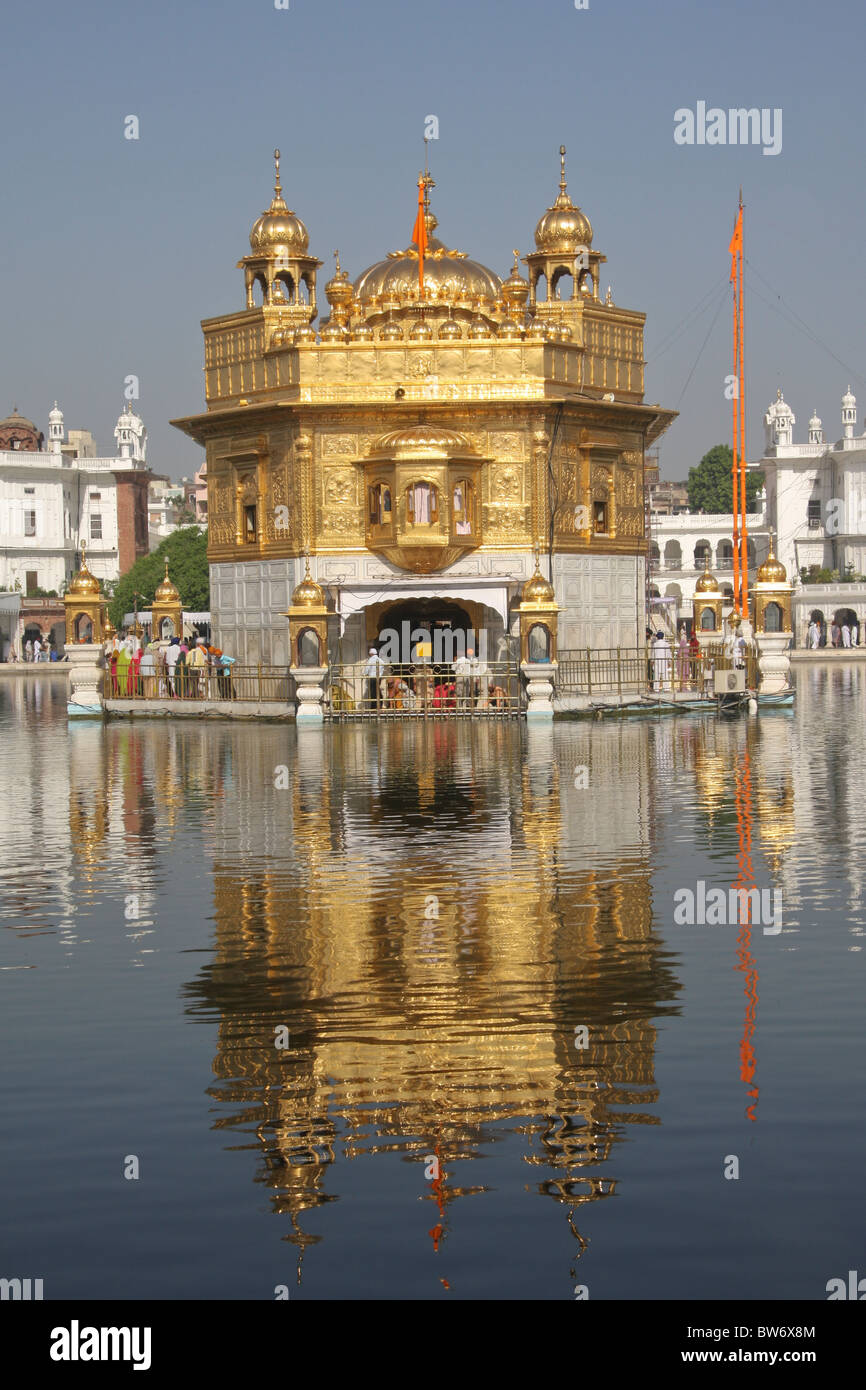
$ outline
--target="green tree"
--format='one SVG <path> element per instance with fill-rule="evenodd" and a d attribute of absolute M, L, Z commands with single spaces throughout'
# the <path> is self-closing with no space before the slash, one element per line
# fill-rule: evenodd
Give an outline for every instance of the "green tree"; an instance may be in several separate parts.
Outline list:
<path fill-rule="evenodd" d="M 170 578 L 179 590 L 183 607 L 187 611 L 209 611 L 209 576 L 207 558 L 207 534 L 196 527 L 185 527 L 174 532 L 163 541 L 156 550 L 140 558 L 117 582 L 109 606 L 110 621 L 120 630 L 126 614 L 135 611 L 134 592 L 139 594 L 138 609 L 150 608 L 157 587 L 164 577 L 165 561 L 167 556 Z"/>
<path fill-rule="evenodd" d="M 690 469 L 687 482 L 689 504 L 692 511 L 703 511 L 709 513 L 733 513 L 733 483 L 732 474 L 733 454 L 730 445 L 718 444 L 707 452 L 696 467 Z M 747 509 L 751 510 L 757 493 L 764 484 L 764 474 L 750 471 L 746 475 L 746 487 Z"/>

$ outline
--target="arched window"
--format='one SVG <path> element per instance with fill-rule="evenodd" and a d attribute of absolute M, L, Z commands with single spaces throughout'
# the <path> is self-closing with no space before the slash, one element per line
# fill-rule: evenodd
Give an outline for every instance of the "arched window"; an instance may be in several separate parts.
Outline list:
<path fill-rule="evenodd" d="M 438 496 L 436 487 L 431 482 L 420 480 L 410 484 L 406 490 L 407 512 L 408 524 L 415 526 L 432 524 L 438 521 Z"/>
<path fill-rule="evenodd" d="M 700 570 L 704 569 L 706 563 L 711 561 L 711 548 L 709 542 L 705 540 L 699 540 L 696 544 L 694 550 L 694 568 Z"/>
<path fill-rule="evenodd" d="M 87 614 L 81 614 L 76 618 L 75 625 L 76 636 L 79 642 L 91 643 L 93 639 L 93 626 L 92 621 Z"/>
<path fill-rule="evenodd" d="M 782 631 L 782 609 L 780 605 L 774 602 L 771 602 L 766 605 L 764 612 L 764 632 L 773 633 Z"/>
<path fill-rule="evenodd" d="M 170 617 L 167 616 L 162 619 L 160 629 L 160 635 L 162 639 L 166 640 L 176 635 L 174 623 Z"/>
<path fill-rule="evenodd" d="M 320 637 L 313 629 L 307 628 L 300 633 L 297 640 L 298 652 L 298 665 L 302 667 L 316 667 L 320 665 Z"/>
<path fill-rule="evenodd" d="M 369 520 L 371 525 L 390 525 L 392 518 L 392 504 L 390 487 L 382 482 L 371 485 L 368 490 L 369 506 Z"/>
<path fill-rule="evenodd" d="M 607 533 L 607 503 L 603 500 L 595 500 L 593 503 L 593 529 L 596 534 L 603 534 Z"/>
<path fill-rule="evenodd" d="M 574 297 L 574 283 L 573 276 L 565 267 L 556 269 L 553 275 L 551 283 L 552 289 L 552 298 L 559 300 L 567 300 Z"/>
<path fill-rule="evenodd" d="M 544 663 L 549 661 L 550 647 L 550 633 L 546 626 L 537 622 L 531 628 L 528 635 L 528 662 Z"/>
<path fill-rule="evenodd" d="M 548 289 L 546 276 L 543 273 L 538 276 L 535 289 L 535 297 L 537 302 L 546 302 Z"/>
<path fill-rule="evenodd" d="M 257 508 L 255 504 L 244 504 L 243 511 L 243 537 L 244 543 L 251 544 L 257 543 Z"/>
<path fill-rule="evenodd" d="M 288 271 L 280 271 L 274 279 L 272 289 L 272 299 L 275 304 L 284 303 L 291 304 L 296 302 L 294 279 Z"/>
<path fill-rule="evenodd" d="M 700 626 L 703 631 L 716 631 L 716 621 L 715 614 L 712 608 L 706 607 L 701 614 Z"/>
<path fill-rule="evenodd" d="M 257 274 L 253 279 L 251 287 L 251 294 L 253 305 L 260 306 L 265 303 L 267 295 L 267 284 L 263 274 Z"/>
<path fill-rule="evenodd" d="M 674 539 L 669 539 L 665 545 L 665 568 L 669 569 L 680 570 L 682 567 L 682 553 L 681 546 L 678 540 Z"/>
<path fill-rule="evenodd" d="M 718 543 L 717 550 L 717 566 L 721 569 L 728 569 L 732 568 L 733 562 L 733 546 L 730 541 L 724 540 Z"/>
<path fill-rule="evenodd" d="M 467 479 L 461 479 L 454 483 L 452 498 L 454 529 L 455 535 L 466 536 L 473 535 L 473 491 L 471 482 Z"/>

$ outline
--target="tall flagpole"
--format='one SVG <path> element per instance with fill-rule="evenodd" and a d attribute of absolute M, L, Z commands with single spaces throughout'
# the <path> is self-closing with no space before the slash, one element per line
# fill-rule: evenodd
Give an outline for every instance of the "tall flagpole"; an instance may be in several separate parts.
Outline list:
<path fill-rule="evenodd" d="M 746 410 L 745 391 L 744 342 L 744 308 L 743 277 L 744 271 L 743 204 L 741 187 L 739 201 L 739 216 L 740 232 L 739 245 L 738 308 L 739 330 L 739 365 L 740 371 L 739 388 L 740 446 L 739 452 L 741 473 L 740 484 L 741 524 L 740 529 L 741 557 L 741 615 L 745 621 L 749 617 L 748 546 L 746 480 L 745 414 Z"/>

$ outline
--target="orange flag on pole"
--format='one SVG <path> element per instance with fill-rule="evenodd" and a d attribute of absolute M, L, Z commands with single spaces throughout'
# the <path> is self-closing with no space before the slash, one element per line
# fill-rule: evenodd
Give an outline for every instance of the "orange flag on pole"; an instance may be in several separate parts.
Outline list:
<path fill-rule="evenodd" d="M 423 175 L 419 175 L 418 184 L 418 211 L 413 231 L 413 240 L 418 250 L 419 266 L 419 290 L 422 298 L 424 291 L 424 258 L 428 243 L 426 221 L 424 205 L 424 191 L 425 183 Z"/>
<path fill-rule="evenodd" d="M 737 253 L 741 254 L 743 249 L 742 206 L 740 206 L 733 234 L 729 246 L 729 251 L 732 257 L 731 270 L 729 278 L 731 282 L 736 282 L 736 263 Z"/>

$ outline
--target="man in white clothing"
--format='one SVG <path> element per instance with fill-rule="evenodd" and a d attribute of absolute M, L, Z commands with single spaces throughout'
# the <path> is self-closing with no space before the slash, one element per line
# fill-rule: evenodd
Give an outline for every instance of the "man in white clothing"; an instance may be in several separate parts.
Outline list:
<path fill-rule="evenodd" d="M 382 677 L 386 664 L 375 648 L 371 646 L 369 650 L 368 659 L 362 674 L 367 678 L 367 698 L 372 707 L 377 707 L 379 700 L 379 682 Z"/>

